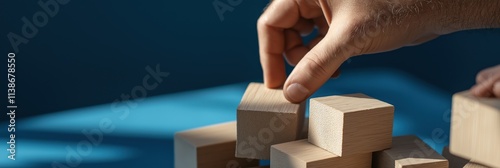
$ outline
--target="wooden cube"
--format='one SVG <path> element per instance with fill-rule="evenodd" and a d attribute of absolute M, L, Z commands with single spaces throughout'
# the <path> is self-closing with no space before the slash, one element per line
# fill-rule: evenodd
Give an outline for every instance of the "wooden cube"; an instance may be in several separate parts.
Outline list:
<path fill-rule="evenodd" d="M 371 163 L 372 153 L 368 153 L 356 154 L 341 157 L 309 143 L 306 139 L 295 141 L 274 145 L 272 146 L 271 153 L 271 167 L 276 168 L 336 168 L 334 167 L 343 168 L 371 168 Z"/>
<path fill-rule="evenodd" d="M 477 163 L 471 162 L 467 163 L 463 168 L 491 168 Z"/>
<path fill-rule="evenodd" d="M 401 136 L 393 138 L 392 147 L 388 149 L 374 153 L 373 160 L 373 168 L 402 168 L 406 167 L 417 168 L 448 168 L 448 160 L 442 156 L 426 144 L 416 136 Z"/>
<path fill-rule="evenodd" d="M 258 160 L 236 158 L 234 154 L 236 143 L 236 122 L 229 122 L 200 128 L 177 133 L 175 134 L 174 141 L 175 163 L 175 168 L 202 168 L 225 167 L 239 167 L 256 166 L 259 164 Z"/>
<path fill-rule="evenodd" d="M 469 164 L 469 160 L 467 159 L 462 158 L 455 155 L 451 154 L 449 150 L 449 146 L 447 146 L 443 148 L 442 155 L 444 157 L 448 160 L 449 164 L 449 168 L 463 168 L 468 162 Z"/>
<path fill-rule="evenodd" d="M 450 143 L 450 152 L 458 156 L 492 167 L 500 167 L 500 99 L 496 98 L 478 98 L 472 95 L 467 91 L 457 93 L 453 96 L 452 115 Z"/>
<path fill-rule="evenodd" d="M 259 83 L 250 83 L 244 94 L 240 104 L 237 109 L 237 141 L 236 156 L 242 158 L 265 159 L 270 159 L 270 149 L 271 145 L 295 140 L 300 137 L 305 116 L 305 103 L 297 104 L 290 103 L 285 98 L 281 89 L 270 89 Z"/>
<path fill-rule="evenodd" d="M 341 156 L 362 153 L 368 153 L 385 149 L 390 148 L 392 139 L 392 132 L 394 113 L 394 107 L 389 104 L 362 94 L 351 94 L 347 95 L 331 96 L 310 99 L 310 105 L 309 128 L 309 142 L 335 154 Z"/>

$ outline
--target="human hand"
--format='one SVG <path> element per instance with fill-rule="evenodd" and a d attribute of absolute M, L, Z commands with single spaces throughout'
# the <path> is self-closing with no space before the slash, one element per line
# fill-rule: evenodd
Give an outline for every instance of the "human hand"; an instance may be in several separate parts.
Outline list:
<path fill-rule="evenodd" d="M 462 1 L 450 0 L 274 0 L 260 17 L 257 24 L 258 31 L 260 59 L 264 74 L 264 81 L 267 87 L 274 88 L 283 86 L 285 96 L 290 102 L 297 103 L 303 101 L 314 92 L 330 78 L 344 61 L 353 56 L 392 50 L 405 46 L 420 44 L 441 35 L 460 30 L 467 29 L 487 27 L 486 23 L 493 23 L 498 26 L 497 22 L 487 22 L 483 19 L 477 19 L 477 23 L 469 17 L 476 17 L 475 13 L 499 14 L 500 7 L 498 1 L 478 0 L 473 1 L 467 0 Z M 303 44 L 301 35 L 310 33 L 316 26 L 319 34 L 308 44 Z M 295 67 L 287 79 L 283 55 L 287 62 Z M 493 12 L 486 12 L 485 8 L 490 6 Z M 464 6 L 480 10 L 476 11 L 463 8 Z M 478 22 L 484 21 L 484 25 Z"/>
<path fill-rule="evenodd" d="M 470 90 L 473 95 L 481 97 L 496 97 L 500 98 L 500 65 L 496 65 L 498 66 L 491 67 L 483 70 L 477 74 L 476 79 L 476 83 Z"/>

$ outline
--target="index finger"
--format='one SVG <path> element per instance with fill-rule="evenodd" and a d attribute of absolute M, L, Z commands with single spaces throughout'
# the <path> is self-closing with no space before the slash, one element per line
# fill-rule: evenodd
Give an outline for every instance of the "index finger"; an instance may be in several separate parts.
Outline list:
<path fill-rule="evenodd" d="M 268 7 L 258 20 L 257 24 L 260 60 L 264 75 L 264 82 L 267 87 L 274 88 L 282 86 L 286 79 L 285 64 L 283 54 L 285 47 L 285 42 L 284 29 L 293 27 L 300 17 L 299 8 L 295 0 L 274 0 Z"/>

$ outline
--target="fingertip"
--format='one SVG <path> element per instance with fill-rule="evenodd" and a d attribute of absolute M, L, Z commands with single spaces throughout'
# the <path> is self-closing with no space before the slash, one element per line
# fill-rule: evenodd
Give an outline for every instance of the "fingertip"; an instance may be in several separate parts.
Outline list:
<path fill-rule="evenodd" d="M 480 93 L 477 85 L 475 85 L 471 87 L 469 91 L 473 96 L 480 97 L 480 94 L 478 93 Z"/>
<path fill-rule="evenodd" d="M 287 100 L 293 103 L 299 103 L 305 101 L 310 94 L 310 91 L 301 84 L 297 83 L 294 83 L 289 85 L 285 88 L 284 89 L 284 95 Z"/>
<path fill-rule="evenodd" d="M 284 89 L 285 91 L 285 96 L 290 102 L 297 103 L 301 102 L 305 100 L 313 93 L 323 85 L 334 73 L 338 69 L 340 65 L 343 61 L 341 57 L 332 57 L 329 47 L 325 41 L 321 41 L 315 48 L 307 53 L 299 62 L 294 68 L 285 83 Z"/>
<path fill-rule="evenodd" d="M 485 84 L 477 84 L 472 87 L 471 86 L 470 92 L 473 96 L 480 97 L 487 97 L 491 96 L 491 92 L 488 88 L 483 85 Z"/>
<path fill-rule="evenodd" d="M 284 78 L 283 80 L 276 79 L 276 78 L 272 80 L 270 79 L 266 79 L 265 77 L 264 81 L 264 85 L 268 88 L 275 89 L 282 87 L 284 82 Z"/>

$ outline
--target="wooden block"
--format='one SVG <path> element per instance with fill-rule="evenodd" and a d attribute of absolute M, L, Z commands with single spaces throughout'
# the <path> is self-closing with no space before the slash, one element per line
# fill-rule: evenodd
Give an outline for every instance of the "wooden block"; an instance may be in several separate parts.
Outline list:
<path fill-rule="evenodd" d="M 305 116 L 305 103 L 298 104 L 294 104 L 287 101 L 284 96 L 282 90 L 276 89 L 269 89 L 262 84 L 256 83 L 250 83 L 237 109 L 237 143 L 236 156 L 243 158 L 266 159 L 270 159 L 270 149 L 271 145 L 292 141 L 299 138 Z"/>
<path fill-rule="evenodd" d="M 356 154 L 351 155 L 342 157 L 329 152 L 321 148 L 309 143 L 306 139 L 295 141 L 274 145 L 272 146 L 271 153 L 271 167 L 276 168 L 330 168 L 334 167 L 343 168 L 371 168 L 371 163 L 372 153 Z"/>
<path fill-rule="evenodd" d="M 500 99 L 496 98 L 478 98 L 471 95 L 467 90 L 463 92 L 457 93 L 453 96 L 452 115 L 450 143 L 450 152 L 458 156 L 469 159 L 482 164 L 493 167 L 500 167 Z"/>
<path fill-rule="evenodd" d="M 489 168 L 489 167 L 476 163 L 472 162 L 470 162 L 466 164 L 463 168 Z"/>
<path fill-rule="evenodd" d="M 467 159 L 462 158 L 455 155 L 451 154 L 449 150 L 449 146 L 447 146 L 443 148 L 442 155 L 444 157 L 448 160 L 449 164 L 449 168 L 463 168 L 468 162 L 469 164 L 469 160 Z"/>
<path fill-rule="evenodd" d="M 403 168 L 407 167 L 416 168 L 448 168 L 448 163 L 447 159 L 440 155 L 421 140 L 415 136 L 400 136 L 398 137 L 393 137 L 392 148 L 377 152 L 374 153 L 373 158 L 373 168 Z"/>
<path fill-rule="evenodd" d="M 394 114 L 394 107 L 389 104 L 362 94 L 351 94 L 347 95 L 331 96 L 310 99 L 310 106 L 309 135 L 308 141 L 339 156 L 349 155 L 359 153 L 368 153 L 385 149 L 390 148 L 392 139 L 392 130 Z"/>
<path fill-rule="evenodd" d="M 175 168 L 203 168 L 226 167 L 237 167 L 256 166 L 259 164 L 258 160 L 236 158 L 234 154 L 236 143 L 236 122 L 229 122 L 200 128 L 177 133 L 175 135 L 174 140 L 175 162 Z"/>

